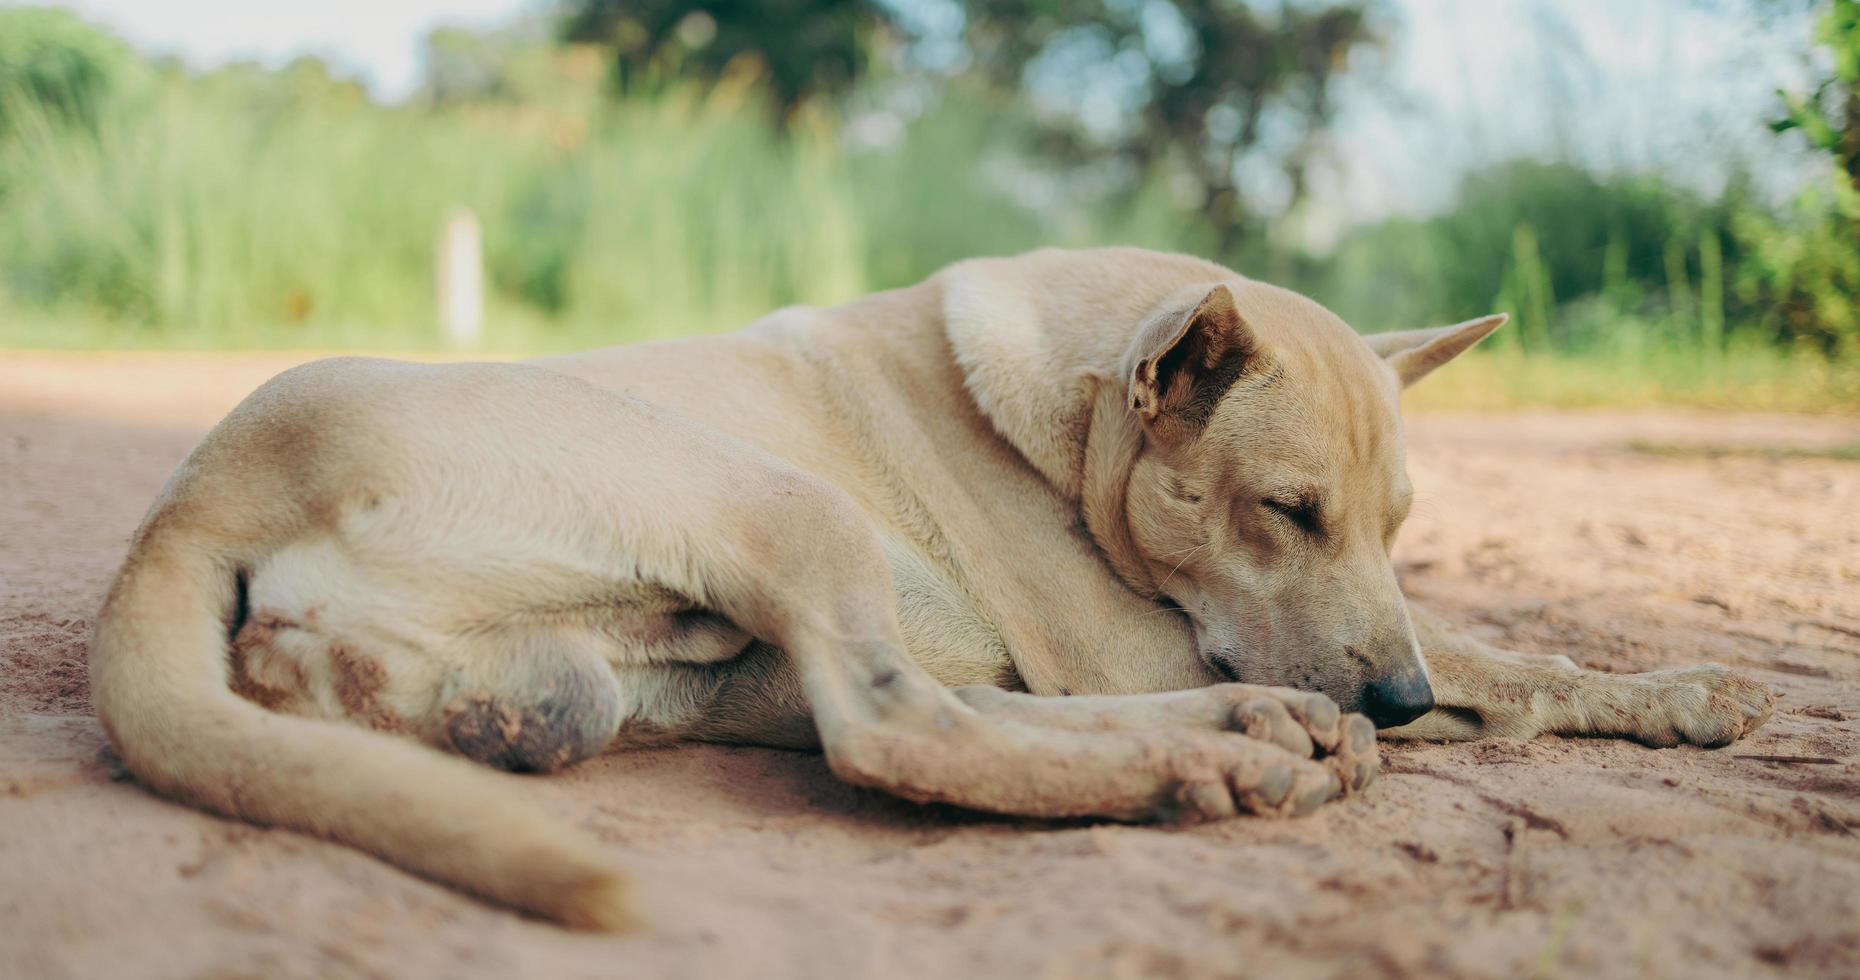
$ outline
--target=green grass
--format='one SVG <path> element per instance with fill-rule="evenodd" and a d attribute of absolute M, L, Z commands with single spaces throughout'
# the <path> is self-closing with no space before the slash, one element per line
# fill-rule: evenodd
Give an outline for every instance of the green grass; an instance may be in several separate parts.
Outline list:
<path fill-rule="evenodd" d="M 107 120 L 94 138 L 41 122 L 0 147 L 0 344 L 42 346 L 426 346 L 434 335 L 433 244 L 444 215 L 459 205 L 476 211 L 486 228 L 490 343 L 540 349 L 680 334 L 742 322 L 779 305 L 840 300 L 864 292 L 867 238 L 829 135 L 800 132 L 782 140 L 728 97 L 679 95 L 580 114 L 507 110 L 482 115 L 336 106 L 271 113 L 176 87 L 156 96 L 154 106 Z"/>
<path fill-rule="evenodd" d="M 1834 361 L 1812 353 L 1795 354 L 1759 346 L 1744 347 L 1733 356 L 1711 357 L 1681 348 L 1657 348 L 1628 359 L 1601 351 L 1566 353 L 1501 346 L 1493 350 L 1476 350 L 1423 381 L 1403 397 L 1406 408 L 1418 411 L 1503 411 L 1532 407 L 1585 408 L 1638 408 L 1676 406 L 1706 409 L 1860 415 L 1860 363 Z"/>
<path fill-rule="evenodd" d="M 134 104 L 119 104 L 91 130 L 74 129 L 48 113 L 14 105 L 15 134 L 0 140 L 0 347 L 233 349 L 286 347 L 416 349 L 437 345 L 434 261 L 437 230 L 453 208 L 470 208 L 483 224 L 488 285 L 485 348 L 506 351 L 551 351 L 732 328 L 784 305 L 843 301 L 873 290 L 907 284 L 956 259 L 1090 239 L 1089 231 L 1064 234 L 986 180 L 985 167 L 1007 115 L 956 93 L 884 148 L 848 149 L 828 121 L 805 113 L 780 134 L 771 129 L 753 91 L 737 84 L 612 102 L 573 84 L 546 104 L 488 104 L 434 110 L 322 99 L 273 103 L 245 89 L 171 77 Z"/>
<path fill-rule="evenodd" d="M 1025 131 L 1012 109 L 957 91 L 878 147 L 849 144 L 834 123 L 806 112 L 777 134 L 744 83 L 612 102 L 585 78 L 547 99 L 426 109 L 280 91 L 260 85 L 167 76 L 80 127 L 26 104 L 6 105 L 9 132 L 0 140 L 0 348 L 420 351 L 440 347 L 433 288 L 435 238 L 447 212 L 468 206 L 483 224 L 489 285 L 483 351 L 506 355 L 544 353 L 734 328 L 785 304 L 831 303 L 918 280 L 951 260 L 1054 244 L 1127 243 L 1205 252 L 1201 226 L 1157 184 L 1126 201 L 1076 201 L 1035 208 L 1006 187 L 1031 178 L 1011 162 Z M 1673 281 L 1653 294 L 1608 278 L 1607 295 L 1554 296 L 1550 255 L 1582 255 L 1584 249 L 1494 211 L 1493 243 L 1470 254 L 1510 250 L 1484 281 L 1489 304 L 1426 263 L 1454 263 L 1455 223 L 1391 225 L 1328 263 L 1263 254 L 1256 242 L 1229 263 L 1299 289 L 1356 316 L 1455 318 L 1510 307 L 1520 321 L 1408 396 L 1415 409 L 1677 405 L 1860 414 L 1860 358 L 1778 347 L 1755 324 L 1726 321 L 1715 238 L 1672 238 Z M 1618 193 L 1564 180 L 1554 200 L 1568 213 L 1584 194 Z M 1709 276 L 1686 271 L 1685 256 L 1694 254 Z"/>
<path fill-rule="evenodd" d="M 1632 441 L 1626 447 L 1631 451 L 1643 454 L 1669 458 L 1701 458 L 1710 459 L 1733 458 L 1796 459 L 1812 459 L 1842 461 L 1860 461 L 1860 443 L 1838 445 L 1816 448 L 1788 447 L 1766 447 L 1672 444 Z"/>

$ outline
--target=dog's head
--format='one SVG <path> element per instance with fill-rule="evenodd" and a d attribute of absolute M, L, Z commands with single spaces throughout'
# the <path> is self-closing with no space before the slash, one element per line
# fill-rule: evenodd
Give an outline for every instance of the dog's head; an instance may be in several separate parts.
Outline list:
<path fill-rule="evenodd" d="M 1186 290 L 1160 305 L 1143 326 L 1125 358 L 1130 406 L 1146 434 L 1125 497 L 1131 538 L 1160 596 L 1180 606 L 1194 625 L 1201 655 L 1211 669 L 1237 681 L 1320 690 L 1347 710 L 1362 710 L 1380 727 L 1404 724 L 1434 704 L 1429 679 L 1391 564 L 1390 550 L 1413 501 L 1398 410 L 1398 392 L 1494 331 L 1506 318 L 1495 316 L 1438 329 L 1361 338 L 1331 312 L 1295 293 L 1238 280 Z"/>

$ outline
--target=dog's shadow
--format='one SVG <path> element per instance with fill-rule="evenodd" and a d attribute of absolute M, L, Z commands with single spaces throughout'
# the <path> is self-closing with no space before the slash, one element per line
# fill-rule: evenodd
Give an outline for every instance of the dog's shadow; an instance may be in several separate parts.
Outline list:
<path fill-rule="evenodd" d="M 684 745 L 610 752 L 564 773 L 542 778 L 560 787 L 564 796 L 599 815 L 594 820 L 624 838 L 630 825 L 641 827 L 696 823 L 766 829 L 807 825 L 920 839 L 963 830 L 997 828 L 1004 832 L 1070 829 L 1103 822 L 1089 819 L 1041 819 L 993 814 L 940 803 L 916 803 L 882 791 L 849 784 L 834 775 L 819 752 L 703 744 Z"/>

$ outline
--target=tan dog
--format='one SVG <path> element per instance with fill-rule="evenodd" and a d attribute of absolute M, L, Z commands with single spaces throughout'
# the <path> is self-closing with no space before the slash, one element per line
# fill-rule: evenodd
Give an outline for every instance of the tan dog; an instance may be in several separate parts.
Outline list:
<path fill-rule="evenodd" d="M 98 712 L 127 767 L 158 791 L 228 815 L 325 834 L 476 893 L 574 925 L 614 927 L 629 916 L 623 877 L 584 836 L 543 819 L 495 776 L 427 745 L 512 770 L 552 770 L 615 746 L 690 739 L 821 747 L 836 774 L 909 797 L 1022 815 L 1187 819 L 1302 812 L 1369 783 L 1376 771 L 1374 732 L 1357 710 L 1402 734 L 1433 738 L 1578 733 L 1722 746 L 1762 723 L 1771 694 L 1717 666 L 1619 677 L 1458 641 L 1403 603 L 1388 556 L 1409 499 L 1397 392 L 1492 332 L 1503 317 L 1364 340 L 1316 303 L 1198 260 L 1131 249 L 962 262 L 920 285 L 831 309 L 785 309 L 734 335 L 612 349 L 518 365 L 420 365 L 342 358 L 290 370 L 249 396 L 185 461 L 148 516 L 100 618 L 91 661 Z"/>

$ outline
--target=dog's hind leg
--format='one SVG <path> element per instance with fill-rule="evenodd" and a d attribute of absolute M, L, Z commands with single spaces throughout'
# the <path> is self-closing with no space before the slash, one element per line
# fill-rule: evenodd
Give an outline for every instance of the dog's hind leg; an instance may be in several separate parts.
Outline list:
<path fill-rule="evenodd" d="M 599 753 L 614 740 L 622 719 L 622 698 L 620 686 L 585 631 L 532 626 L 485 638 L 498 649 L 471 662 L 471 676 L 455 673 L 442 693 L 441 718 L 447 743 L 462 755 L 496 767 L 519 772 L 553 772 Z"/>
<path fill-rule="evenodd" d="M 1429 670 L 1437 708 L 1411 724 L 1383 732 L 1390 737 L 1441 740 L 1464 740 L 1495 736 L 1525 738 L 1546 733 L 1630 738 L 1656 747 L 1687 743 L 1710 747 L 1726 745 L 1755 730 L 1768 716 L 1776 698 L 1768 689 L 1717 664 L 1622 675 L 1576 669 L 1563 658 L 1536 657 L 1494 648 L 1454 631 L 1447 623 L 1410 603 L 1410 610 Z"/>

